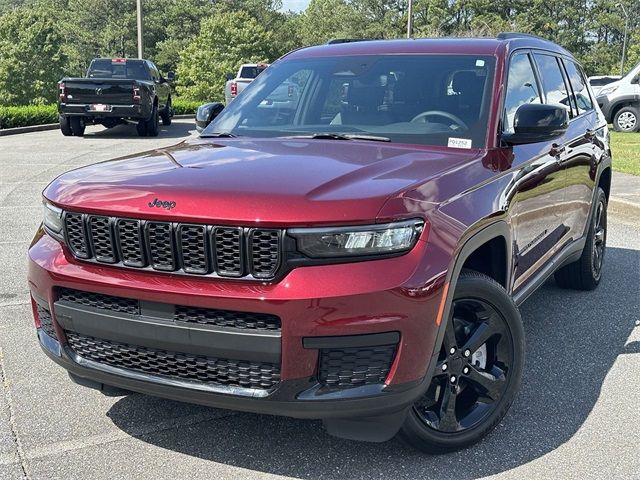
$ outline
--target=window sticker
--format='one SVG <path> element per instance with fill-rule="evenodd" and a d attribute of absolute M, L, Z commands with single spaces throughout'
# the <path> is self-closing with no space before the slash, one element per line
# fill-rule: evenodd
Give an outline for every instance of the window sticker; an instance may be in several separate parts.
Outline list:
<path fill-rule="evenodd" d="M 475 63 L 475 66 L 478 67 L 484 67 L 485 63 L 485 61 L 481 59 L 477 59 Z"/>
<path fill-rule="evenodd" d="M 470 139 L 458 138 L 453 137 L 449 137 L 447 146 L 452 148 L 456 148 L 471 149 L 472 147 L 472 140 Z"/>

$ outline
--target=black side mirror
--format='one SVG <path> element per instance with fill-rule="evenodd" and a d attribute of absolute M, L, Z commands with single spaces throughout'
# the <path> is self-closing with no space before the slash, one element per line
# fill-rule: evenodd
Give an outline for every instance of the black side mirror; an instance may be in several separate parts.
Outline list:
<path fill-rule="evenodd" d="M 169 71 L 166 75 L 166 80 L 169 82 L 173 82 L 177 79 L 177 75 L 173 71 Z"/>
<path fill-rule="evenodd" d="M 640 83 L 640 74 L 638 74 L 633 79 L 632 78 L 630 83 L 635 84 L 636 84 Z"/>
<path fill-rule="evenodd" d="M 234 80 L 235 76 L 233 73 L 226 73 L 225 76 L 226 81 Z"/>
<path fill-rule="evenodd" d="M 567 131 L 569 120 L 568 108 L 558 105 L 536 104 L 523 104 L 516 111 L 513 122 L 514 126 L 514 133 L 505 134 L 501 137 L 506 143 L 512 145 L 534 143 L 552 140 L 563 135 Z"/>
<path fill-rule="evenodd" d="M 217 102 L 212 102 L 201 105 L 197 110 L 196 117 L 196 131 L 201 132 L 205 128 L 221 113 L 224 108 L 224 104 Z"/>

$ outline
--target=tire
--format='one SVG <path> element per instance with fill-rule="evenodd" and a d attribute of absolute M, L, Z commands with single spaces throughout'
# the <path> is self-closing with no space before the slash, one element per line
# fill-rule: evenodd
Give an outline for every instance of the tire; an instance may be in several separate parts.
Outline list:
<path fill-rule="evenodd" d="M 61 133 L 65 136 L 72 136 L 73 132 L 71 127 L 70 120 L 68 116 L 60 115 L 59 117 L 59 121 Z"/>
<path fill-rule="evenodd" d="M 626 106 L 617 111 L 612 122 L 615 130 L 619 132 L 636 132 L 640 130 L 640 115 L 637 108 Z"/>
<path fill-rule="evenodd" d="M 154 105 L 151 116 L 147 121 L 146 124 L 147 135 L 151 137 L 157 137 L 159 133 L 159 116 L 158 109 L 157 105 Z"/>
<path fill-rule="evenodd" d="M 602 277 L 602 270 L 606 248 L 607 220 L 607 201 L 605 192 L 598 187 L 593 213 L 590 223 L 585 245 L 580 259 L 557 270 L 554 275 L 556 282 L 559 287 L 580 290 L 594 290 L 598 285 Z"/>
<path fill-rule="evenodd" d="M 143 137 L 147 135 L 147 121 L 143 120 L 139 120 L 136 126 L 137 132 L 139 136 Z"/>
<path fill-rule="evenodd" d="M 437 364 L 429 388 L 410 410 L 400 432 L 401 437 L 412 446 L 427 453 L 443 453 L 462 449 L 479 441 L 497 425 L 509 409 L 520 387 L 525 355 L 525 336 L 520 314 L 514 302 L 502 286 L 488 276 L 474 271 L 464 270 L 458 279 Z"/>
<path fill-rule="evenodd" d="M 161 114 L 162 124 L 165 126 L 170 126 L 172 122 L 172 121 L 171 98 L 169 96 L 168 99 L 164 109 L 163 110 Z"/>
<path fill-rule="evenodd" d="M 70 117 L 70 125 L 73 135 L 80 137 L 84 136 L 85 128 L 86 126 L 83 117 Z"/>

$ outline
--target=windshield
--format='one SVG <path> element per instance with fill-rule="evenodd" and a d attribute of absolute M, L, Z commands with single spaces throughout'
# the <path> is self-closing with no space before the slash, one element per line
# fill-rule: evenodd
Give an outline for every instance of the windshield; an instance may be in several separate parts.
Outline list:
<path fill-rule="evenodd" d="M 142 60 L 129 60 L 123 61 L 118 59 L 114 60 L 108 59 L 95 59 L 91 64 L 87 73 L 87 78 L 101 78 L 128 79 L 151 80 Z"/>
<path fill-rule="evenodd" d="M 456 55 L 368 55 L 364 56 L 342 56 L 280 61 L 268 68 L 238 96 L 204 132 L 203 136 L 220 134 L 254 137 L 284 137 L 355 138 L 367 136 L 392 142 L 473 148 L 485 146 L 495 62 L 492 56 Z"/>

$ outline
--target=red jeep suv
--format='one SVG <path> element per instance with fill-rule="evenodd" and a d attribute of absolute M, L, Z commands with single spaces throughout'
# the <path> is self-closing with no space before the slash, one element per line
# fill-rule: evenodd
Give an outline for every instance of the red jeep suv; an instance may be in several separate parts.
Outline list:
<path fill-rule="evenodd" d="M 199 135 L 174 146 L 80 168 L 57 177 L 44 191 L 44 220 L 30 248 L 29 282 L 38 337 L 46 355 L 67 370 L 74 382 L 105 391 L 116 388 L 222 408 L 322 420 L 330 435 L 382 442 L 399 433 L 411 444 L 429 453 L 454 450 L 478 441 L 500 421 L 513 401 L 521 381 L 525 353 L 523 327 L 517 307 L 553 273 L 559 286 L 589 290 L 599 285 L 606 240 L 606 211 L 612 173 L 608 131 L 579 63 L 563 48 L 537 37 L 507 33 L 492 39 L 439 39 L 346 42 L 300 49 L 285 55 L 263 73 Z"/>

